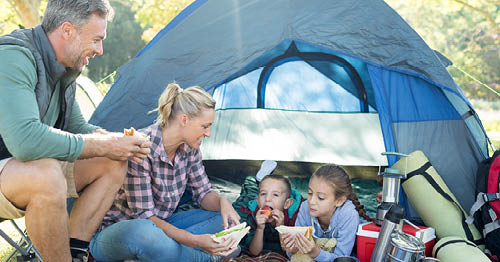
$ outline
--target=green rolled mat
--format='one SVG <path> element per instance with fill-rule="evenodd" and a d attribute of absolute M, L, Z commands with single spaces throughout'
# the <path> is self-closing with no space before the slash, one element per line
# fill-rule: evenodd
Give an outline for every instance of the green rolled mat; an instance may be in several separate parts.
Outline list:
<path fill-rule="evenodd" d="M 460 237 L 453 236 L 449 236 L 439 240 L 434 247 L 432 252 L 433 256 L 440 260 L 440 262 L 490 262 L 490 259 L 472 242 Z"/>
<path fill-rule="evenodd" d="M 422 151 L 415 151 L 407 157 L 403 157 L 393 165 L 393 168 L 399 169 L 402 173 L 407 173 L 407 179 L 402 182 L 402 186 L 410 202 L 426 225 L 435 228 L 438 239 L 450 236 L 455 236 L 464 238 L 474 242 L 484 251 L 484 248 L 482 236 L 474 224 L 468 224 L 464 221 L 468 216 L 437 172 Z"/>

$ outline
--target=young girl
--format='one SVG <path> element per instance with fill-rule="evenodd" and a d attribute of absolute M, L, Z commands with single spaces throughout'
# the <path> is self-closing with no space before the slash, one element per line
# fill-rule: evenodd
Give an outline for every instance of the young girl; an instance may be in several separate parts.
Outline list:
<path fill-rule="evenodd" d="M 309 184 L 308 196 L 307 201 L 302 204 L 295 226 L 313 226 L 313 236 L 316 238 L 335 238 L 337 242 L 334 252 L 330 253 L 320 249 L 313 240 L 308 239 L 302 235 L 295 235 L 283 234 L 281 237 L 281 247 L 289 253 L 293 254 L 299 251 L 308 255 L 316 261 L 333 261 L 336 257 L 350 255 L 355 242 L 356 233 L 359 222 L 359 215 L 368 220 L 371 220 L 366 214 L 352 188 L 350 179 L 347 174 L 340 166 L 329 164 L 321 167 L 312 175 Z"/>
<path fill-rule="evenodd" d="M 299 192 L 291 188 L 291 184 L 287 178 L 280 175 L 272 174 L 264 177 L 259 185 L 259 191 L 256 199 L 249 201 L 247 206 L 242 208 L 243 212 L 248 213 L 247 222 L 251 227 L 249 234 L 243 239 L 242 243 L 248 250 L 251 255 L 255 256 L 259 255 L 262 251 L 272 251 L 285 255 L 280 245 L 279 234 L 274 228 L 281 225 L 293 226 L 297 217 L 300 205 L 303 200 Z"/>

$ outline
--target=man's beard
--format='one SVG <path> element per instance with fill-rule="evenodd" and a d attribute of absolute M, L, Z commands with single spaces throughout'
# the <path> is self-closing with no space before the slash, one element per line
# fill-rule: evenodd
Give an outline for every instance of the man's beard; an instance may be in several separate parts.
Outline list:
<path fill-rule="evenodd" d="M 84 62 L 85 56 L 82 54 L 83 55 L 79 55 L 79 56 L 72 59 L 72 66 L 69 68 L 73 71 L 80 73 L 82 72 L 85 65 L 84 66 Z"/>

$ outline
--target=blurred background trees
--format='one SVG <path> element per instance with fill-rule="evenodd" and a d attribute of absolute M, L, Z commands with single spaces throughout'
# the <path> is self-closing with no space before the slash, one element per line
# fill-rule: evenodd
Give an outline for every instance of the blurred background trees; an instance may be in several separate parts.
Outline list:
<path fill-rule="evenodd" d="M 138 51 L 144 47 L 160 30 L 193 0 L 140 0 L 136 1 L 130 0 L 109 0 L 115 11 L 114 20 L 108 24 L 107 38 L 103 43 L 104 55 L 93 58 L 91 62 L 83 73 L 95 82 L 98 82 L 104 78 L 111 75 L 105 80 L 108 86 L 116 79 L 111 74 L 120 66 L 127 62 L 136 55 Z M 48 0 L 0 0 L 0 34 L 6 34 L 16 29 L 33 27 L 39 24 Z"/>
<path fill-rule="evenodd" d="M 499 97 L 493 92 L 482 86 L 462 72 L 466 72 L 500 93 L 500 0 L 386 0 L 422 37 L 430 47 L 442 53 L 455 64 L 447 68 L 469 99 L 479 99 L 489 101 L 498 101 Z M 108 37 L 104 44 L 104 55 L 93 59 L 84 74 L 96 82 L 111 74 L 121 65 L 128 61 L 170 21 L 194 0 L 110 0 L 116 12 L 114 21 L 109 23 Z M 40 23 L 40 18 L 48 0 L 0 0 L 0 34 L 5 34 L 17 28 L 31 27 Z M 111 77 L 107 79 L 108 85 L 115 79 Z"/>
<path fill-rule="evenodd" d="M 465 75 L 460 69 L 475 77 L 488 86 L 500 93 L 500 0 L 414 0 L 410 1 L 394 0 L 385 0 L 388 4 L 396 10 L 420 35 L 430 47 L 442 53 L 452 61 L 456 67 L 450 65 L 448 69 L 469 99 L 484 99 L 489 101 L 500 100 L 497 95 Z"/>

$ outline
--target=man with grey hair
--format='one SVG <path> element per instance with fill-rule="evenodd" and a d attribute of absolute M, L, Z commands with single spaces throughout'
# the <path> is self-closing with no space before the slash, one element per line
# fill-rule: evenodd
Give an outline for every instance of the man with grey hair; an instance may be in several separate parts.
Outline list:
<path fill-rule="evenodd" d="M 49 0 L 41 25 L 31 29 L 17 30 L 8 35 L 0 36 L 0 129 L 0 218 L 25 218 L 28 234 L 44 260 L 51 261 L 85 261 L 87 257 L 88 243 L 112 202 L 117 191 L 121 187 L 129 159 L 140 163 L 150 151 L 150 143 L 147 139 L 108 132 L 85 121 L 75 100 L 75 80 L 92 57 L 103 54 L 102 42 L 106 36 L 107 21 L 113 17 L 113 11 L 107 0 Z M 66 210 L 66 199 L 68 195 L 78 197 L 69 217 Z"/>

